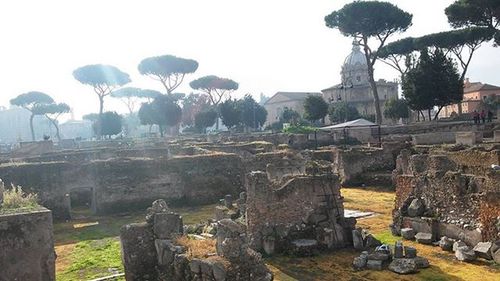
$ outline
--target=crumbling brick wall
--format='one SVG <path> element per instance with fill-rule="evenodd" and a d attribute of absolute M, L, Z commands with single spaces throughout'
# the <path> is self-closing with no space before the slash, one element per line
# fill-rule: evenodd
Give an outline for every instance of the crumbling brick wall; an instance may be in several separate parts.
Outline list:
<path fill-rule="evenodd" d="M 425 211 L 421 216 L 431 218 L 441 225 L 437 228 L 447 231 L 446 235 L 453 235 L 458 236 L 461 232 L 467 235 L 471 244 L 479 242 L 478 240 L 488 240 L 493 241 L 499 239 L 499 220 L 500 200 L 498 200 L 500 193 L 500 172 L 492 170 L 489 165 L 498 163 L 498 150 L 486 151 L 475 149 L 469 149 L 458 151 L 448 152 L 441 150 L 430 150 L 431 154 L 416 154 L 409 157 L 399 157 L 398 166 L 395 171 L 396 193 L 396 201 L 393 216 L 395 226 L 402 222 L 401 217 L 408 216 L 407 208 L 412 199 L 422 199 L 425 205 Z M 408 167 L 405 174 L 403 166 Z M 438 233 L 435 235 L 445 235 Z"/>
<path fill-rule="evenodd" d="M 340 193 L 340 188 L 338 177 L 334 175 L 313 176 L 309 175 L 295 176 L 281 182 L 270 182 L 266 174 L 262 172 L 253 172 L 247 175 L 246 187 L 247 191 L 246 211 L 247 229 L 252 249 L 263 250 L 263 243 L 270 240 L 275 241 L 277 251 L 284 250 L 292 239 L 315 239 L 326 248 L 342 247 L 348 244 L 351 239 L 350 234 L 355 222 L 344 218 L 343 198 Z"/>

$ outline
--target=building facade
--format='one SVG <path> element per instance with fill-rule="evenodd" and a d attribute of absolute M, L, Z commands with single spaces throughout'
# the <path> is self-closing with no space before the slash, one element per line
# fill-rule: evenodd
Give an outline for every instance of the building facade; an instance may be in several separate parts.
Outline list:
<path fill-rule="evenodd" d="M 488 84 L 484 84 L 480 82 L 471 82 L 467 78 L 464 82 L 464 94 L 462 103 L 462 113 L 466 114 L 485 109 L 484 103 L 488 97 L 495 99 L 500 100 L 500 87 L 493 85 Z M 441 118 L 445 118 L 458 113 L 458 104 L 453 104 L 443 108 L 438 116 Z"/>
<path fill-rule="evenodd" d="M 322 96 L 320 92 L 278 92 L 267 100 L 264 104 L 264 106 L 268 113 L 265 125 L 266 126 L 279 121 L 284 109 L 287 108 L 297 111 L 302 117 L 304 113 L 304 100 L 310 95 Z"/>
<path fill-rule="evenodd" d="M 341 69 L 341 83 L 325 89 L 321 91 L 324 99 L 330 104 L 338 102 L 346 102 L 354 106 L 362 117 L 368 119 L 372 119 L 376 114 L 373 95 L 369 82 L 367 61 L 358 44 L 354 42 L 351 54 L 347 56 Z M 376 82 L 380 103 L 382 113 L 387 99 L 398 99 L 398 84 L 381 79 Z M 383 123 L 389 123 L 393 121 L 383 117 Z"/>

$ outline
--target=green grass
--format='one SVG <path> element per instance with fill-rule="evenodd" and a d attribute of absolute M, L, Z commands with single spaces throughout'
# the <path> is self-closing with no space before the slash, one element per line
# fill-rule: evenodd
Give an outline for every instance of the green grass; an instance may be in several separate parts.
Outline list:
<path fill-rule="evenodd" d="M 78 242 L 76 245 L 74 250 L 71 254 L 71 265 L 63 272 L 57 275 L 57 280 L 86 280 L 111 275 L 116 272 L 123 272 L 123 267 L 120 254 L 120 241 L 116 238 L 108 238 L 100 240 L 93 240 Z"/>
<path fill-rule="evenodd" d="M 389 229 L 385 231 L 383 231 L 376 233 L 374 233 L 374 236 L 384 244 L 390 245 L 394 245 L 396 241 L 401 240 L 403 239 L 401 237 L 393 236 Z"/>
<path fill-rule="evenodd" d="M 54 224 L 54 233 L 56 245 L 61 247 L 74 245 L 74 249 L 68 252 L 58 253 L 58 258 L 55 262 L 62 263 L 66 262 L 68 264 L 64 266 L 59 264 L 56 274 L 57 280 L 67 281 L 82 280 L 89 280 L 95 278 L 107 276 L 114 274 L 114 269 L 123 273 L 123 266 L 121 260 L 119 233 L 122 226 L 126 224 L 145 221 L 145 211 L 131 213 L 106 216 L 92 216 L 88 210 L 76 210 L 75 214 L 80 218 L 71 221 Z M 207 205 L 202 206 L 171 208 L 176 212 L 180 213 L 183 217 L 184 224 L 191 224 L 203 222 L 213 217 L 215 205 Z"/>

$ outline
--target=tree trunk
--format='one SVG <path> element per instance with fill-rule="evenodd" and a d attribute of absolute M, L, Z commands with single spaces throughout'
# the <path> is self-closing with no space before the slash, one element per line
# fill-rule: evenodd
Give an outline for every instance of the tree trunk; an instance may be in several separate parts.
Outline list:
<path fill-rule="evenodd" d="M 60 133 L 58 125 L 56 121 L 58 120 L 50 118 L 47 116 L 45 117 L 52 123 L 56 130 L 56 136 L 59 142 L 61 141 Z"/>
<path fill-rule="evenodd" d="M 369 46 L 365 45 L 364 50 L 365 48 L 365 56 L 367 61 L 368 67 L 368 72 L 370 88 L 371 88 L 374 99 L 374 104 L 376 115 L 376 120 L 375 120 L 377 124 L 381 124 L 382 122 L 382 115 L 380 106 L 380 102 L 378 94 L 378 91 L 374 77 L 374 68 L 369 55 L 368 54 L 368 47 Z M 367 41 L 364 43 L 367 44 Z"/>
<path fill-rule="evenodd" d="M 428 116 L 430 122 L 432 120 L 431 115 L 431 109 L 428 109 Z"/>
<path fill-rule="evenodd" d="M 98 123 L 96 124 L 97 128 L 96 132 L 98 140 L 99 139 L 101 139 L 102 135 L 102 119 L 103 111 L 104 97 L 99 95 L 99 106 L 100 104 L 99 110 Z"/>
<path fill-rule="evenodd" d="M 157 125 L 159 126 L 160 136 L 163 137 L 164 135 L 163 130 L 163 126 L 161 125 Z"/>
<path fill-rule="evenodd" d="M 444 106 L 443 106 L 439 107 L 439 108 L 437 112 L 434 117 L 434 120 L 437 120 L 438 118 L 438 116 L 440 112 Z"/>
<path fill-rule="evenodd" d="M 35 141 L 35 134 L 34 130 L 33 123 L 34 114 L 32 113 L 30 117 L 30 129 L 31 131 L 32 141 Z"/>

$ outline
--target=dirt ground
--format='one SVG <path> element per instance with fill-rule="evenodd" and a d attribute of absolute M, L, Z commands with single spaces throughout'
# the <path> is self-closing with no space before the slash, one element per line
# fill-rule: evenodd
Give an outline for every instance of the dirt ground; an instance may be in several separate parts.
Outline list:
<path fill-rule="evenodd" d="M 387 271 L 365 271 L 355 272 L 351 266 L 353 258 L 359 254 L 351 249 L 340 250 L 314 257 L 306 258 L 298 258 L 282 256 L 273 257 L 266 260 L 267 264 L 275 274 L 276 281 L 340 280 L 352 281 L 363 280 L 462 280 L 480 281 L 500 280 L 500 266 L 495 265 L 491 262 L 480 260 L 474 263 L 465 263 L 455 260 L 453 254 L 441 251 L 439 247 L 428 246 L 405 241 L 404 244 L 415 246 L 419 254 L 429 259 L 431 268 L 421 270 L 418 274 L 403 276 Z M 57 264 L 57 280 L 87 280 L 112 274 L 114 270 L 122 271 L 118 236 L 120 227 L 126 223 L 144 221 L 144 212 L 101 217 L 95 217 L 83 212 L 78 214 L 81 218 L 68 222 L 55 224 L 54 229 L 56 242 Z M 401 238 L 392 236 L 388 228 L 391 221 L 391 212 L 394 201 L 394 192 L 375 188 L 343 188 L 342 193 L 345 199 L 345 209 L 375 212 L 374 216 L 358 220 L 357 225 L 369 230 L 385 243 L 392 244 Z M 214 212 L 214 205 L 177 209 L 183 215 L 184 223 L 188 224 L 200 222 L 212 217 Z"/>

